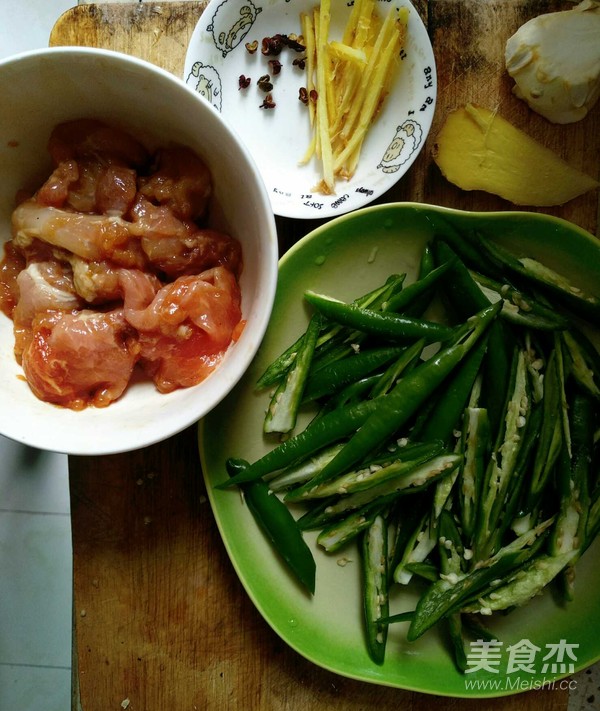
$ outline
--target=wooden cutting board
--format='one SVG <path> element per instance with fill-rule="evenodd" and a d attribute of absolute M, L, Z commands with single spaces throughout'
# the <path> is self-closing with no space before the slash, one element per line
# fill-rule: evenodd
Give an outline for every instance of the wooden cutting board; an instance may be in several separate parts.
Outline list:
<path fill-rule="evenodd" d="M 303 711 L 372 709 L 425 711 L 435 705 L 439 711 L 488 709 L 492 711 L 566 711 L 568 698 L 567 689 L 544 690 L 482 702 L 456 699 L 436 699 L 415 693 L 366 684 L 332 674 L 308 662 L 282 642 L 257 612 L 239 582 L 223 548 L 204 490 L 197 452 L 195 427 L 165 442 L 136 452 L 106 457 L 74 457 L 69 460 L 74 564 L 74 708 L 93 711 L 127 708 L 131 711 L 257 709 Z M 512 96 L 502 62 L 503 44 L 522 22 L 539 13 L 561 7 L 561 3 L 544 0 L 435 0 L 414 2 L 430 32 L 437 61 L 439 93 L 432 138 L 448 110 L 470 101 L 497 110 L 578 167 L 597 177 L 600 160 L 600 106 L 584 121 L 569 127 L 555 127 L 534 114 Z M 57 21 L 49 41 L 53 45 L 80 45 L 110 48 L 145 58 L 182 77 L 186 47 L 205 2 L 146 3 L 76 6 Z M 472 210 L 506 209 L 511 207 L 495 196 L 463 192 L 444 182 L 431 159 L 431 138 L 408 175 L 380 201 L 413 200 Z M 590 193 L 548 213 L 565 217 L 596 234 L 598 215 L 598 193 Z M 278 219 L 282 252 L 315 223 Z"/>

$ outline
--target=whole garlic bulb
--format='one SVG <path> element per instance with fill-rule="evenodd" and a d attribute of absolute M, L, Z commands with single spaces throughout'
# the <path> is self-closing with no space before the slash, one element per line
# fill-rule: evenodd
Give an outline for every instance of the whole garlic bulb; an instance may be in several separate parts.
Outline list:
<path fill-rule="evenodd" d="M 529 107 L 553 123 L 565 124 L 580 120 L 588 113 L 600 95 L 600 0 L 584 0 L 570 10 L 539 15 L 524 24 L 508 39 L 505 49 L 506 70 L 515 81 L 513 92 L 519 98 L 527 102 Z"/>

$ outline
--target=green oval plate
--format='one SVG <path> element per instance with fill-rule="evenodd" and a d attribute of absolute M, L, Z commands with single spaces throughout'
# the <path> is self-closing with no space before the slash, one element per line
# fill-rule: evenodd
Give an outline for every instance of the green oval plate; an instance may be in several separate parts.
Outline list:
<path fill-rule="evenodd" d="M 580 285 L 596 291 L 600 282 L 600 241 L 568 222 L 540 214 L 517 212 L 493 213 L 470 213 L 412 203 L 401 203 L 365 208 L 332 221 L 304 237 L 281 259 L 277 294 L 269 328 L 253 364 L 232 394 L 201 422 L 199 432 L 202 467 L 212 508 L 229 556 L 246 591 L 267 622 L 294 650 L 318 665 L 339 674 L 364 681 L 440 695 L 463 697 L 487 697 L 505 695 L 542 687 L 582 669 L 600 658 L 600 546 L 590 548 L 577 566 L 576 601 L 563 608 L 547 592 L 525 607 L 492 622 L 501 644 L 499 665 L 469 674 L 458 673 L 443 639 L 434 629 L 412 644 L 405 640 L 406 623 L 391 625 L 385 661 L 380 667 L 372 662 L 367 654 L 362 630 L 358 559 L 353 548 L 329 556 L 316 547 L 314 535 L 306 536 L 317 560 L 316 595 L 312 598 L 299 588 L 255 524 L 237 491 L 213 488 L 227 478 L 224 463 L 230 455 L 254 461 L 274 445 L 262 435 L 262 421 L 269 393 L 254 393 L 253 385 L 266 366 L 304 331 L 309 317 L 302 296 L 307 288 L 348 301 L 381 284 L 390 273 L 407 272 L 406 284 L 415 277 L 424 244 L 435 234 L 454 229 L 467 231 L 478 229 L 576 277 Z M 510 670 L 508 647 L 524 640 L 535 647 L 531 670 Z M 396 586 L 390 613 L 413 609 L 417 598 Z M 556 653 L 552 660 L 542 660 L 560 645 L 571 645 L 560 664 Z"/>

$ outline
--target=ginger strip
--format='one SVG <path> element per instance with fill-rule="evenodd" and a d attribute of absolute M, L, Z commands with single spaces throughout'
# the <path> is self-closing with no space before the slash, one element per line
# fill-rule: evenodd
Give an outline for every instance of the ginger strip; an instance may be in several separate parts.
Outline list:
<path fill-rule="evenodd" d="M 364 141 L 381 110 L 398 68 L 401 51 L 406 41 L 408 9 L 392 6 L 383 21 L 378 17 L 376 0 L 355 0 L 340 41 L 329 38 L 331 0 L 321 0 L 320 6 L 314 9 L 312 18 L 307 14 L 301 15 L 301 25 L 307 48 L 307 92 L 311 98 L 316 90 L 316 105 L 309 97 L 309 117 L 312 133 L 311 141 L 300 163 L 305 164 L 314 157 L 321 161 L 322 179 L 314 189 L 325 194 L 334 194 L 336 179 L 350 179 L 356 171 Z"/>

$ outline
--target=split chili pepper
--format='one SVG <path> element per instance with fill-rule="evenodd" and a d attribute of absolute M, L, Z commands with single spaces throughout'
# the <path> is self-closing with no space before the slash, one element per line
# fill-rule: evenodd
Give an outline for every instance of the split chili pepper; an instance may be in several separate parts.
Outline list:
<path fill-rule="evenodd" d="M 256 385 L 257 389 L 269 387 L 278 382 L 293 362 L 297 354 L 298 349 L 304 336 L 300 336 L 295 343 L 290 346 L 270 364 L 258 380 Z M 406 275 L 391 275 L 384 284 L 356 299 L 353 303 L 360 307 L 368 307 L 377 308 L 382 303 L 391 298 L 396 291 L 401 288 Z M 317 351 L 317 359 L 319 354 L 326 346 L 337 339 L 343 328 L 335 323 L 327 327 L 319 336 L 316 347 Z"/>
<path fill-rule="evenodd" d="M 368 652 L 372 660 L 377 664 L 382 664 L 384 660 L 387 638 L 388 625 L 382 622 L 382 618 L 388 617 L 389 611 L 388 579 L 387 564 L 387 546 L 388 530 L 386 518 L 379 513 L 363 534 L 360 549 L 361 561 L 363 606 Z"/>
<path fill-rule="evenodd" d="M 323 468 L 328 461 L 331 461 L 344 444 L 338 443 L 322 450 L 313 456 L 305 459 L 296 465 L 291 466 L 287 468 L 273 477 L 267 477 L 271 489 L 276 492 L 286 490 L 298 485 L 302 484 L 310 479 Z"/>
<path fill-rule="evenodd" d="M 400 377 L 409 372 L 418 365 L 425 343 L 424 339 L 421 339 L 410 346 L 404 349 L 396 361 L 392 363 L 376 382 L 373 385 L 369 393 L 369 398 L 374 398 L 387 393 L 396 385 Z"/>
<path fill-rule="evenodd" d="M 489 456 L 491 449 L 489 423 L 486 409 L 472 406 L 465 409 L 461 442 L 463 461 L 459 474 L 458 498 L 462 529 L 465 540 L 472 544 L 475 528 L 477 509 L 477 504 L 480 499 L 486 464 L 489 460 Z"/>
<path fill-rule="evenodd" d="M 403 515 L 400 525 L 397 539 L 394 546 L 394 554 L 391 561 L 390 566 L 394 582 L 407 586 L 413 575 L 412 567 L 416 564 L 422 564 L 436 547 L 437 533 L 433 528 L 429 502 L 425 505 L 424 499 L 417 499 L 416 505 Z M 439 573 L 435 579 L 439 579 Z"/>
<path fill-rule="evenodd" d="M 315 591 L 316 565 L 311 551 L 303 538 L 302 533 L 289 509 L 271 491 L 266 483 L 261 481 L 257 481 L 242 486 L 245 501 L 253 517 L 300 582 L 313 595 Z M 227 463 L 228 473 L 232 476 L 238 476 L 248 469 L 249 464 L 245 460 L 231 459 Z"/>
<path fill-rule="evenodd" d="M 411 417 L 461 361 L 483 335 L 496 316 L 500 306 L 491 306 L 465 323 L 455 341 L 409 372 L 395 387 L 389 394 L 370 402 L 375 402 L 377 407 L 338 455 L 324 468 L 315 484 L 336 477 L 365 458 L 372 451 L 390 439 L 393 434 Z"/>
<path fill-rule="evenodd" d="M 464 548 L 460 533 L 452 514 L 445 508 L 440 514 L 438 520 L 438 547 L 440 563 L 440 575 L 450 581 L 464 573 Z M 462 631 L 462 616 L 459 610 L 448 615 L 446 619 L 447 629 L 454 655 L 454 659 L 457 667 L 460 671 L 464 672 L 468 666 Z"/>
<path fill-rule="evenodd" d="M 451 262 L 445 262 L 405 288 L 386 302 L 384 309 L 385 311 L 402 313 L 408 308 L 414 306 L 416 302 L 420 300 L 425 296 L 429 303 L 431 292 L 451 266 Z M 424 310 L 423 306 L 419 304 L 419 310 Z"/>
<path fill-rule="evenodd" d="M 468 604 L 464 608 L 465 612 L 479 613 L 483 611 L 487 614 L 497 611 L 521 606 L 537 595 L 568 566 L 575 556 L 575 550 L 555 555 L 541 554 L 526 562 L 525 566 L 519 569 L 502 584 L 494 587 L 490 593 L 477 596 L 477 600 Z"/>
<path fill-rule="evenodd" d="M 528 562 L 538 551 L 548 532 L 549 522 L 545 522 L 537 528 L 530 530 L 500 550 L 495 555 L 455 581 L 441 579 L 431 585 L 418 601 L 407 635 L 409 641 L 416 640 L 441 619 L 464 608 L 472 600 L 487 592 L 490 587 L 494 587 L 495 582 L 515 572 Z"/>
<path fill-rule="evenodd" d="M 479 235 L 479 243 L 484 251 L 498 266 L 506 269 L 524 279 L 529 283 L 536 285 L 554 297 L 565 306 L 597 326 L 600 324 L 600 298 L 594 295 L 586 293 L 581 289 L 575 287 L 563 276 L 533 258 L 527 257 L 518 257 L 499 244 Z"/>
<path fill-rule="evenodd" d="M 370 527 L 383 510 L 387 508 L 388 502 L 384 499 L 379 499 L 350 514 L 323 527 L 317 538 L 317 543 L 328 553 L 336 552 L 358 537 L 364 530 Z M 306 522 L 300 521 L 303 527 Z"/>
<path fill-rule="evenodd" d="M 354 328 L 365 333 L 392 340 L 404 341 L 425 338 L 427 342 L 445 341 L 451 338 L 454 333 L 454 329 L 435 322 L 406 317 L 390 312 L 378 312 L 370 309 L 357 307 L 353 304 L 346 303 L 308 290 L 305 294 L 305 299 L 327 318 L 344 326 Z"/>
<path fill-rule="evenodd" d="M 384 396 L 380 399 L 363 401 L 347 407 L 340 408 L 314 420 L 306 429 L 280 444 L 232 478 L 217 485 L 219 489 L 228 488 L 245 482 L 257 480 L 278 470 L 288 466 L 348 436 L 359 428 L 364 422 L 380 405 L 384 397 L 390 396 Z"/>
<path fill-rule="evenodd" d="M 344 495 L 340 495 L 335 499 L 327 498 L 328 504 L 320 513 L 318 521 L 322 524 L 339 519 L 353 512 L 385 502 L 393 502 L 396 498 L 407 495 L 411 496 L 425 489 L 438 480 L 449 475 L 459 466 L 461 458 L 458 454 L 449 453 L 437 455 L 429 458 L 423 463 L 416 465 L 412 462 L 400 462 L 396 468 L 397 476 L 381 483 L 376 482 L 373 486 Z M 386 475 L 385 469 L 382 469 L 382 476 Z M 294 497 L 296 501 L 301 499 Z"/>
<path fill-rule="evenodd" d="M 312 479 L 301 487 L 291 490 L 285 497 L 285 502 L 295 502 L 317 498 L 323 498 L 338 494 L 350 494 L 376 487 L 379 492 L 381 484 L 393 480 L 393 490 L 407 489 L 412 486 L 422 484 L 425 479 L 421 466 L 429 462 L 442 451 L 441 442 L 422 444 L 401 448 L 386 462 L 376 465 L 367 462 L 364 466 L 346 473 L 334 479 L 314 485 Z"/>
<path fill-rule="evenodd" d="M 576 550 L 576 556 L 572 559 L 560 579 L 561 592 L 566 600 L 572 600 L 574 596 L 575 563 L 584 552 L 588 544 L 586 533 L 590 508 L 590 477 L 594 438 L 594 420 L 595 414 L 594 401 L 586 391 L 576 388 L 568 404 L 571 439 L 571 455 L 567 452 L 567 447 L 563 445 L 556 470 L 556 477 L 558 492 L 560 496 L 560 505 L 551 541 L 550 551 L 554 556 Z"/>
<path fill-rule="evenodd" d="M 530 418 L 531 403 L 524 351 L 516 350 L 513 358 L 510 393 L 505 409 L 505 416 L 502 429 L 495 444 L 495 451 L 488 464 L 478 509 L 477 522 L 474 538 L 479 558 L 483 559 L 492 554 L 491 543 L 495 538 L 494 534 L 500 522 L 504 504 L 514 473 L 519 452 L 525 439 L 524 435 Z"/>
<path fill-rule="evenodd" d="M 562 420 L 561 384 L 559 375 L 556 350 L 552 350 L 548 362 L 544 382 L 543 415 L 539 442 L 533 465 L 532 477 L 529 485 L 528 500 L 528 507 L 531 511 L 535 509 L 546 483 L 552 472 L 564 440 Z"/>
<path fill-rule="evenodd" d="M 450 439 L 455 429 L 460 426 L 460 420 L 479 372 L 481 364 L 487 349 L 487 334 L 466 357 L 449 379 L 442 387 L 437 401 L 437 405 L 424 425 L 420 433 L 420 438 L 424 440 L 439 440 L 446 442 Z"/>
<path fill-rule="evenodd" d="M 419 264 L 419 279 L 423 279 L 436 268 L 436 262 L 432 247 L 430 242 L 428 242 L 424 245 Z"/>
<path fill-rule="evenodd" d="M 545 305 L 540 301 L 528 296 L 505 281 L 499 282 L 473 271 L 469 272 L 474 281 L 491 302 L 502 299 L 504 304 L 500 316 L 510 322 L 523 327 L 542 330 L 561 330 L 566 328 L 569 323 L 567 318 L 555 310 Z"/>
<path fill-rule="evenodd" d="M 293 363 L 287 372 L 285 377 L 276 389 L 271 399 L 263 427 L 264 433 L 288 433 L 295 427 L 298 413 L 308 381 L 310 366 L 318 336 L 321 329 L 321 320 L 319 315 L 314 315 L 311 319 L 298 350 Z"/>
<path fill-rule="evenodd" d="M 513 339 L 502 321 L 498 320 L 490 328 L 488 350 L 485 361 L 485 371 L 487 375 L 484 386 L 489 418 L 493 431 L 497 431 L 502 417 L 505 397 L 509 382 L 512 345 Z M 481 291 L 471 276 L 465 264 L 452 249 L 443 240 L 436 240 L 434 244 L 434 252 L 441 263 L 452 261 L 452 267 L 445 277 L 445 291 L 449 298 L 451 306 L 460 318 L 466 318 L 489 305 L 490 301 Z"/>
<path fill-rule="evenodd" d="M 563 342 L 571 364 L 571 371 L 573 376 L 582 388 L 588 391 L 591 395 L 600 401 L 600 356 L 587 337 L 580 331 L 574 329 L 570 329 L 561 333 Z"/>
<path fill-rule="evenodd" d="M 355 404 L 367 396 L 374 397 L 371 393 L 381 381 L 384 374 L 377 373 L 355 381 L 330 397 L 319 411 L 317 417 L 320 417 L 332 410 L 352 404 Z"/>
<path fill-rule="evenodd" d="M 352 383 L 370 374 L 399 356 L 405 350 L 401 347 L 383 347 L 365 350 L 336 361 L 320 369 L 308 378 L 304 395 L 304 402 L 318 399 L 331 394 Z"/>
<path fill-rule="evenodd" d="M 464 230 L 459 231 L 452 225 L 451 221 L 447 221 L 441 218 L 444 225 L 444 230 L 438 230 L 434 242 L 438 240 L 439 236 L 443 234 L 443 240 L 459 257 L 469 268 L 496 278 L 502 278 L 502 270 L 497 267 L 495 263 L 485 256 L 479 246 L 477 236 L 470 231 Z"/>

